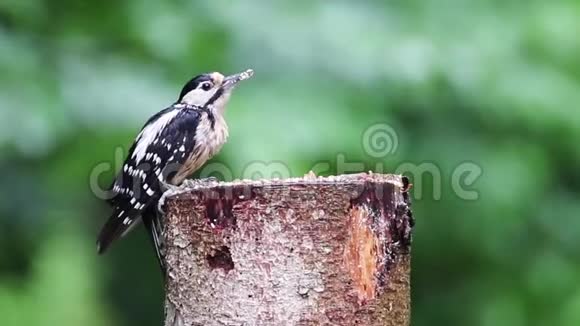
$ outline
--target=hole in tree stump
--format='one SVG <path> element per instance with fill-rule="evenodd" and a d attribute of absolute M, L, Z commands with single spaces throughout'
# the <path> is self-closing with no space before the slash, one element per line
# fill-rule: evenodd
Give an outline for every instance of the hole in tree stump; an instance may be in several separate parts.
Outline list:
<path fill-rule="evenodd" d="M 222 246 L 221 248 L 217 249 L 211 254 L 207 255 L 206 259 L 211 269 L 223 269 L 226 273 L 233 269 L 234 269 L 234 263 L 231 257 L 230 249 L 226 246 Z"/>

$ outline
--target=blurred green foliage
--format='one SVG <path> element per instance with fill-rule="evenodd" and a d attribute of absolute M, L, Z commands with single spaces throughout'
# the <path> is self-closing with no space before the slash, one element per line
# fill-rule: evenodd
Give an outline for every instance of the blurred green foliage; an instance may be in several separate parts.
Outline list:
<path fill-rule="evenodd" d="M 455 0 L 357 1 L 141 1 L 1 0 L 0 9 L 0 325 L 159 325 L 162 317 L 162 287 L 151 248 L 142 229 L 123 240 L 107 256 L 97 257 L 94 246 L 95 234 L 110 212 L 91 191 L 90 175 L 97 167 L 110 167 L 97 181 L 106 186 L 113 176 L 117 148 L 127 149 L 144 120 L 176 99 L 183 82 L 197 73 L 215 70 L 230 73 L 253 67 L 257 74 L 234 94 L 227 115 L 230 126 L 230 141 L 213 161 L 226 164 L 237 178 L 251 162 L 284 162 L 294 176 L 304 174 L 317 162 L 330 162 L 335 174 L 339 153 L 350 162 L 364 162 L 363 172 L 383 163 L 385 171 L 394 171 L 403 163 L 434 163 L 442 172 L 441 199 L 433 194 L 438 182 L 428 176 L 413 182 L 422 184 L 421 196 L 414 201 L 416 224 L 413 247 L 413 325 L 580 325 L 580 145 L 580 21 L 580 2 L 571 0 L 547 1 L 461 1 Z M 361 138 L 366 128 L 376 123 L 386 123 L 396 130 L 399 143 L 396 152 L 379 160 L 364 153 Z M 478 200 L 464 201 L 453 191 L 450 180 L 455 168 L 465 161 L 475 163 L 484 172 L 469 189 L 479 192 Z"/>

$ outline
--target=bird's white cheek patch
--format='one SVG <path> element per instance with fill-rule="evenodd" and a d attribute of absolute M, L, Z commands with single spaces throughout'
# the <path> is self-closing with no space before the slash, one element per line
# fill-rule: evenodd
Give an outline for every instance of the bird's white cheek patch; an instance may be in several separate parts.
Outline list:
<path fill-rule="evenodd" d="M 195 106 L 201 106 L 205 105 L 218 89 L 218 87 L 213 87 L 215 88 L 208 90 L 210 91 L 205 91 L 201 89 L 195 89 L 189 92 L 183 97 L 182 101 L 187 104 Z"/>

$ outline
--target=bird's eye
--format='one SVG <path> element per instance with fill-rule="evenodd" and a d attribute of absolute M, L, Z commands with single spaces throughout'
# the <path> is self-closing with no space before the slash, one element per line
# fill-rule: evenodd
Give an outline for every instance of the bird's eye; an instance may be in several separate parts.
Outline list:
<path fill-rule="evenodd" d="M 202 82 L 201 88 L 205 91 L 207 91 L 211 89 L 212 85 L 210 82 L 204 82 L 203 84 Z"/>

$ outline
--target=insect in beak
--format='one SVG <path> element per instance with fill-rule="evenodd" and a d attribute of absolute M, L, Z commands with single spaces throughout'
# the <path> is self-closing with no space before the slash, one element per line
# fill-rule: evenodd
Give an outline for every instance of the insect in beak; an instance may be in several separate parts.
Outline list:
<path fill-rule="evenodd" d="M 247 69 L 246 71 L 236 74 L 235 74 L 225 77 L 222 86 L 225 90 L 227 90 L 231 89 L 236 86 L 239 82 L 250 78 L 253 76 L 254 72 L 252 69 Z"/>

